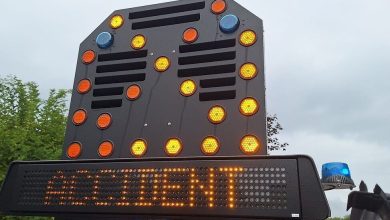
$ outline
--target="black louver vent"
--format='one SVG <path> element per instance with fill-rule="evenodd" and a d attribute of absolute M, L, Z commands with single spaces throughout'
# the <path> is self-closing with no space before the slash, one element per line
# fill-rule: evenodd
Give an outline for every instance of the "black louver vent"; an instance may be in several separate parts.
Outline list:
<path fill-rule="evenodd" d="M 167 7 L 147 10 L 134 12 L 129 13 L 129 19 L 132 20 L 141 19 L 152 18 L 152 19 L 148 20 L 138 21 L 134 21 L 132 24 L 132 29 L 135 30 L 151 28 L 167 26 L 181 24 L 186 23 L 195 22 L 200 20 L 200 13 L 193 13 L 185 15 L 181 15 L 169 17 L 159 18 L 153 18 L 153 17 L 176 14 L 177 13 L 190 12 L 203 9 L 205 8 L 205 2 L 196 2 L 198 3 L 193 3 Z"/>
<path fill-rule="evenodd" d="M 234 64 L 229 64 L 227 65 L 222 65 L 203 67 L 196 68 L 182 69 L 178 70 L 178 77 L 182 78 L 185 77 L 194 77 L 212 75 L 230 73 L 234 73 L 236 70 L 236 65 Z"/>
<path fill-rule="evenodd" d="M 111 76 L 99 77 L 95 77 L 95 85 L 114 84 L 119 83 L 136 82 L 141 81 L 145 81 L 146 75 L 145 73 L 140 73 L 136 74 L 131 74 L 121 75 Z"/>
<path fill-rule="evenodd" d="M 111 88 L 95 89 L 93 91 L 93 95 L 94 97 L 107 96 L 111 96 L 122 95 L 123 93 L 123 87 L 113 87 L 115 88 Z"/>
<path fill-rule="evenodd" d="M 167 26 L 185 23 L 195 22 L 200 20 L 200 14 L 190 14 L 192 15 L 188 15 L 173 17 L 161 19 L 149 20 L 148 21 L 136 22 L 132 24 L 132 29 L 134 30 L 152 28 L 156 27 Z"/>
<path fill-rule="evenodd" d="M 115 72 L 123 71 L 136 70 L 145 69 L 146 67 L 146 62 L 144 61 L 142 62 L 125 63 L 117 64 L 103 65 L 97 66 L 96 73 L 100 73 Z"/>
<path fill-rule="evenodd" d="M 200 80 L 200 87 L 203 88 L 223 87 L 230 86 L 234 86 L 236 83 L 236 77 L 225 77 L 227 78 L 222 78 L 210 79 Z"/>
<path fill-rule="evenodd" d="M 224 100 L 235 99 L 236 97 L 236 91 L 234 90 L 230 90 L 228 91 L 208 92 L 202 93 L 199 94 L 199 100 L 202 101 L 209 101 L 220 100 Z"/>
<path fill-rule="evenodd" d="M 92 101 L 91 108 L 94 109 L 112 108 L 122 107 L 122 99 L 114 99 L 112 100 L 108 100 Z"/>
<path fill-rule="evenodd" d="M 236 77 L 229 74 L 236 72 L 237 67 L 234 61 L 235 61 L 237 55 L 235 50 L 225 51 L 215 53 L 211 53 L 207 51 L 221 49 L 234 48 L 236 44 L 236 39 L 227 39 L 229 40 L 224 40 L 186 45 L 179 46 L 180 54 L 187 54 L 178 58 L 178 63 L 181 67 L 195 65 L 195 67 L 185 68 L 178 69 L 178 78 L 195 77 L 200 77 L 200 87 L 202 90 L 199 94 L 199 101 L 206 101 L 227 100 L 236 98 L 236 90 L 229 88 L 226 90 L 213 91 L 212 88 L 231 87 L 236 85 Z M 196 55 L 186 55 L 192 52 L 198 52 Z M 208 64 L 208 66 L 203 66 L 199 67 L 199 64 Z M 198 53 L 204 50 L 204 53 L 200 54 Z M 211 90 L 209 91 L 202 91 L 204 90 Z"/>
<path fill-rule="evenodd" d="M 230 39 L 226 40 L 216 41 L 200 43 L 187 45 L 183 45 L 179 46 L 179 52 L 181 53 L 185 53 L 201 51 L 210 50 L 220 49 L 227 48 L 231 48 L 236 46 L 236 39 Z"/>
<path fill-rule="evenodd" d="M 147 65 L 146 58 L 148 54 L 148 50 L 142 50 L 138 51 L 131 51 L 114 53 L 100 54 L 98 56 L 98 62 L 101 64 L 96 67 L 96 73 L 100 76 L 95 76 L 94 82 L 97 87 L 93 91 L 93 97 L 106 97 L 108 100 L 93 100 L 91 104 L 91 109 L 117 108 L 122 106 L 123 95 L 126 88 L 133 82 L 146 81 L 146 74 L 144 71 Z M 124 72 L 125 70 L 126 74 L 116 74 L 116 72 Z M 124 63 L 110 63 L 116 61 L 121 61 Z M 128 61 L 133 59 L 137 59 L 137 61 L 130 62 Z M 106 87 L 112 84 L 116 84 L 112 87 Z M 99 86 L 106 86 L 103 88 L 99 88 Z M 109 64 L 105 64 L 104 62 L 109 62 Z M 138 71 L 134 73 L 133 71 Z M 109 75 L 102 75 L 107 74 Z"/>
<path fill-rule="evenodd" d="M 104 54 L 100 54 L 98 57 L 98 62 L 110 61 L 121 60 L 129 59 L 142 58 L 147 56 L 148 52 L 147 50 L 142 50 L 138 51 L 133 51 L 114 53 Z"/>
<path fill-rule="evenodd" d="M 165 15 L 178 13 L 203 9 L 205 8 L 205 2 L 196 2 L 198 3 L 193 3 L 175 6 L 168 7 L 155 9 L 141 11 L 133 12 L 129 13 L 129 18 L 130 20 L 135 19 L 145 18 L 149 17 Z"/>
<path fill-rule="evenodd" d="M 232 52 L 227 52 L 208 54 L 194 56 L 182 57 L 178 60 L 179 65 L 185 65 L 203 63 L 215 62 L 219 61 L 234 60 L 236 57 L 236 52 L 234 51 L 230 51 Z"/>

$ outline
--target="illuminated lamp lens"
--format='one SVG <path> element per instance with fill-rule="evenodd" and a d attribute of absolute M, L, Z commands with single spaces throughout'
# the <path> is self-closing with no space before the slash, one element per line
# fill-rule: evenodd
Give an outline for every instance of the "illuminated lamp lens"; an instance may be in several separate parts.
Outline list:
<path fill-rule="evenodd" d="M 257 36 L 255 32 L 251 30 L 247 30 L 247 31 L 242 32 L 240 36 L 240 44 L 246 47 L 247 47 L 251 46 L 255 44 L 257 40 Z"/>
<path fill-rule="evenodd" d="M 170 66 L 170 62 L 169 58 L 162 56 L 164 57 L 160 57 L 155 61 L 155 65 L 154 66 L 156 71 L 161 72 L 165 72 Z"/>
<path fill-rule="evenodd" d="M 253 98 L 245 98 L 245 99 L 241 101 L 240 107 L 240 111 L 243 115 L 248 116 L 252 116 L 258 112 L 259 108 L 258 102 Z"/>
<path fill-rule="evenodd" d="M 84 80 L 79 81 L 77 88 L 78 93 L 83 94 L 88 93 L 90 90 L 92 86 L 90 80 L 86 79 L 82 79 Z"/>
<path fill-rule="evenodd" d="M 241 141 L 241 145 L 240 147 L 243 153 L 248 155 L 252 155 L 257 153 L 260 149 L 260 143 L 257 137 L 252 135 L 246 135 Z"/>
<path fill-rule="evenodd" d="M 103 32 L 99 34 L 96 39 L 96 42 L 99 48 L 103 49 L 107 49 L 107 48 L 111 47 L 114 41 L 114 37 L 111 33 L 107 32 Z"/>
<path fill-rule="evenodd" d="M 137 35 L 135 36 L 134 36 L 131 42 L 131 47 L 136 50 L 141 49 L 146 45 L 146 38 L 142 35 Z"/>
<path fill-rule="evenodd" d="M 126 94 L 128 99 L 134 101 L 132 100 L 136 100 L 140 97 L 141 93 L 141 89 L 140 86 L 136 85 L 132 85 L 127 89 L 127 93 Z"/>
<path fill-rule="evenodd" d="M 85 64 L 89 64 L 93 62 L 94 62 L 94 61 L 96 57 L 96 56 L 95 52 L 91 50 L 88 50 L 84 52 L 82 56 L 82 62 Z"/>
<path fill-rule="evenodd" d="M 209 156 L 215 155 L 218 152 L 219 148 L 219 142 L 217 138 L 213 137 L 209 136 L 211 137 L 206 137 L 203 141 L 201 147 L 202 152 L 206 155 Z"/>
<path fill-rule="evenodd" d="M 99 145 L 98 152 L 101 157 L 108 157 L 112 155 L 114 147 L 113 143 L 109 141 L 105 141 L 103 142 Z"/>
<path fill-rule="evenodd" d="M 183 41 L 186 43 L 191 43 L 195 42 L 198 38 L 198 31 L 194 28 L 188 28 L 183 34 Z"/>
<path fill-rule="evenodd" d="M 346 163 L 334 162 L 332 163 L 327 163 L 322 166 L 322 179 L 326 179 L 330 177 L 339 175 L 344 176 L 351 179 L 351 175 L 349 167 Z"/>
<path fill-rule="evenodd" d="M 225 119 L 226 117 L 226 113 L 223 107 L 219 106 L 213 106 L 209 111 L 208 118 L 210 122 L 214 124 L 218 124 L 222 123 Z"/>
<path fill-rule="evenodd" d="M 102 130 L 106 129 L 110 126 L 112 121 L 111 119 L 111 115 L 107 113 L 105 113 L 101 114 L 98 118 L 97 123 L 97 127 Z"/>
<path fill-rule="evenodd" d="M 110 24 L 111 28 L 116 29 L 120 28 L 123 25 L 124 21 L 123 17 L 120 15 L 114 15 L 111 19 Z"/>
<path fill-rule="evenodd" d="M 132 155 L 136 157 L 140 157 L 144 156 L 147 150 L 147 145 L 146 141 L 142 140 L 143 139 L 139 139 L 135 141 L 134 141 L 132 145 L 131 146 L 131 151 Z"/>
<path fill-rule="evenodd" d="M 211 10 L 214 14 L 220 14 L 224 12 L 226 10 L 227 6 L 225 1 L 223 0 L 216 0 L 212 3 Z"/>
<path fill-rule="evenodd" d="M 220 24 L 219 25 L 222 32 L 227 33 L 233 33 L 239 28 L 240 22 L 239 18 L 236 16 L 232 14 L 230 14 L 225 16 L 220 20 Z"/>
<path fill-rule="evenodd" d="M 85 110 L 81 109 L 78 110 L 74 113 L 72 118 L 73 124 L 78 126 L 83 124 L 86 120 L 87 118 L 87 114 Z"/>
<path fill-rule="evenodd" d="M 252 63 L 247 63 L 242 66 L 241 65 L 240 73 L 240 77 L 245 80 L 250 80 L 256 77 L 258 73 L 258 71 L 256 65 Z"/>
<path fill-rule="evenodd" d="M 182 144 L 180 140 L 175 138 L 172 138 L 167 141 L 165 148 L 165 152 L 166 152 L 168 156 L 172 156 L 173 157 L 179 155 L 182 149 Z"/>
<path fill-rule="evenodd" d="M 195 93 L 197 88 L 196 83 L 192 80 L 187 80 L 183 82 L 180 87 L 180 91 L 183 96 L 187 97 L 191 96 Z"/>
<path fill-rule="evenodd" d="M 67 156 L 72 159 L 74 159 L 78 158 L 81 154 L 81 150 L 82 148 L 80 143 L 76 142 L 75 142 L 71 144 L 70 144 L 67 149 Z"/>

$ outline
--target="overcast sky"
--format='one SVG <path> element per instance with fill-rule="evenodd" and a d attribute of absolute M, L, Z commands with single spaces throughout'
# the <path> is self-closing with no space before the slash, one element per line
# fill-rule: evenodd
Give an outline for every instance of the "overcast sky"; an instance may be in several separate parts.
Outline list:
<path fill-rule="evenodd" d="M 316 1 L 311 0 L 291 1 L 237 0 L 265 21 L 265 45 L 268 112 L 277 114 L 285 129 L 282 138 L 290 144 L 287 154 L 310 154 L 315 160 L 319 169 L 322 163 L 333 161 L 342 161 L 349 163 L 356 185 L 364 178 L 371 190 L 377 182 L 390 193 L 390 25 L 390 0 L 338 0 Z M 163 2 L 159 0 L 82 0 L 68 0 L 64 1 L 42 0 L 29 1 L 11 0 L 0 0 L 0 78 L 11 73 L 24 80 L 36 81 L 40 86 L 43 96 L 47 94 L 50 88 L 72 88 L 79 45 L 113 10 Z M 334 216 L 344 215 L 349 191 L 336 191 L 327 194 Z"/>

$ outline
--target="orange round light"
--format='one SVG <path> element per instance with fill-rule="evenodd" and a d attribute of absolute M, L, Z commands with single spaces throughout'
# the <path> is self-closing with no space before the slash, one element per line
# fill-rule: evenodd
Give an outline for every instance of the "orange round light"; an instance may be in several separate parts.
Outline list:
<path fill-rule="evenodd" d="M 114 147 L 113 143 L 110 141 L 105 141 L 103 142 L 99 145 L 98 152 L 101 157 L 108 157 L 112 155 Z"/>
<path fill-rule="evenodd" d="M 105 113 L 101 114 L 98 118 L 97 122 L 97 126 L 98 128 L 103 130 L 108 128 L 111 124 L 112 120 L 111 115 L 107 113 Z"/>
<path fill-rule="evenodd" d="M 67 156 L 72 159 L 74 159 L 78 158 L 81 154 L 81 150 L 82 148 L 80 143 L 76 142 L 75 142 L 71 144 L 70 144 L 67 149 Z"/>
<path fill-rule="evenodd" d="M 73 124 L 78 126 L 83 124 L 86 120 L 87 118 L 87 114 L 85 110 L 81 109 L 80 109 L 75 112 L 74 113 L 72 119 Z"/>
<path fill-rule="evenodd" d="M 244 137 L 243 137 L 241 141 L 240 147 L 241 151 L 247 155 L 253 155 L 257 153 L 260 149 L 260 143 L 257 137 L 253 135 L 248 135 Z"/>
<path fill-rule="evenodd" d="M 84 79 L 80 81 L 79 82 L 77 88 L 78 93 L 83 94 L 88 93 L 92 87 L 91 83 L 89 79 Z"/>
<path fill-rule="evenodd" d="M 220 14 L 224 12 L 226 10 L 227 6 L 226 2 L 223 0 L 216 0 L 212 3 L 211 10 L 214 14 Z"/>
<path fill-rule="evenodd" d="M 94 61 L 96 57 L 96 55 L 94 51 L 92 50 L 88 50 L 84 52 L 82 56 L 82 62 L 85 64 L 89 64 L 93 62 L 94 62 Z"/>
<path fill-rule="evenodd" d="M 135 100 L 139 98 L 141 94 L 141 90 L 140 86 L 136 85 L 132 85 L 127 89 L 127 93 L 126 94 L 128 99 L 131 100 Z"/>
<path fill-rule="evenodd" d="M 186 43 L 191 43 L 195 42 L 198 38 L 198 33 L 197 29 L 193 28 L 188 28 L 188 29 L 184 31 L 183 36 L 183 41 Z"/>

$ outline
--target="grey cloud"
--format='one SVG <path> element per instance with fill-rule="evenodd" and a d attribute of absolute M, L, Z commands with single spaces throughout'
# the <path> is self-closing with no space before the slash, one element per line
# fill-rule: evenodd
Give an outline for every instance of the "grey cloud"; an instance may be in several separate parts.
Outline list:
<path fill-rule="evenodd" d="M 390 29 L 387 24 L 390 19 L 390 15 L 387 11 L 390 5 L 389 1 L 338 1 L 316 2 L 311 1 L 289 2 L 274 1 L 270 3 L 259 2 L 255 11 L 257 15 L 263 18 L 265 25 L 266 68 L 268 104 L 269 111 L 278 113 L 287 130 L 294 131 L 314 130 L 320 132 L 330 133 L 340 136 L 354 136 L 362 140 L 370 140 L 384 144 L 390 141 L 388 134 L 390 127 L 390 111 L 385 110 L 389 108 L 390 98 L 390 83 L 389 79 L 390 65 L 389 59 L 390 55 Z M 251 2 L 244 2 L 249 6 Z"/>

